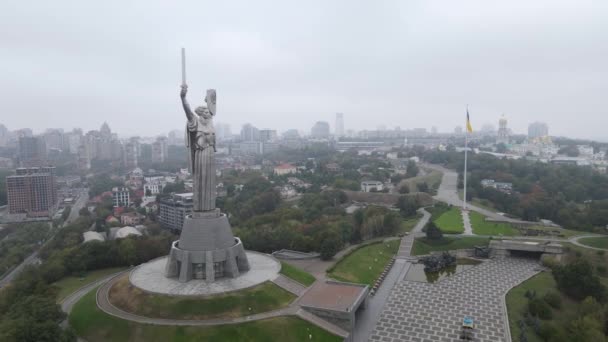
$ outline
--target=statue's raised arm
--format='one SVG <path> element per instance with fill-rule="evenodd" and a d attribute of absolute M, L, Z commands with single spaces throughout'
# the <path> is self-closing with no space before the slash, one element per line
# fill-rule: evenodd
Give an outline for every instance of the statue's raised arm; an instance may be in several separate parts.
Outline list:
<path fill-rule="evenodd" d="M 183 84 L 181 87 L 180 95 L 182 102 L 183 108 L 187 117 L 188 121 L 192 121 L 194 115 L 186 98 L 188 87 L 187 85 Z"/>

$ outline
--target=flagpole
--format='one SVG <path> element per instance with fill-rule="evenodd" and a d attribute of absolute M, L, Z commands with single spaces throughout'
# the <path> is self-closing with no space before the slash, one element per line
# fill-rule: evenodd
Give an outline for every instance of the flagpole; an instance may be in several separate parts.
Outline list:
<path fill-rule="evenodd" d="M 464 170 L 464 187 L 463 206 L 463 210 L 466 210 L 467 190 L 467 165 L 468 143 L 468 129 L 469 125 L 468 110 L 468 104 L 467 106 L 467 117 L 465 133 L 465 149 Z"/>

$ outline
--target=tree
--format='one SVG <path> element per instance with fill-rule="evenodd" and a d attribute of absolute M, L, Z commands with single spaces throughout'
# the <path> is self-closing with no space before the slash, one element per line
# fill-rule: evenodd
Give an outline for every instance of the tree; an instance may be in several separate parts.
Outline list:
<path fill-rule="evenodd" d="M 406 217 L 411 216 L 416 214 L 416 211 L 419 207 L 420 206 L 416 198 L 412 196 L 400 196 L 397 201 L 396 206 L 398 208 L 399 208 L 401 214 Z"/>
<path fill-rule="evenodd" d="M 340 246 L 340 242 L 338 238 L 334 236 L 331 236 L 323 240 L 320 247 L 320 256 L 322 260 L 330 260 L 339 250 Z"/>
<path fill-rule="evenodd" d="M 528 303 L 528 309 L 531 315 L 532 315 L 544 320 L 548 320 L 552 318 L 552 313 L 551 308 L 544 299 L 538 298 L 532 298 Z"/>
<path fill-rule="evenodd" d="M 405 184 L 401 186 L 400 186 L 398 190 L 399 193 L 402 194 L 408 194 L 410 191 L 409 186 Z"/>
<path fill-rule="evenodd" d="M 79 216 L 90 216 L 91 214 L 86 206 L 82 207 L 79 211 Z"/>
<path fill-rule="evenodd" d="M 427 224 L 426 229 L 426 238 L 429 240 L 440 240 L 443 238 L 443 234 L 439 228 L 437 227 L 433 221 L 429 221 Z"/>
<path fill-rule="evenodd" d="M 406 176 L 407 178 L 411 178 L 417 176 L 419 172 L 419 169 L 416 164 L 413 160 L 409 160 L 407 165 L 406 172 Z"/>
<path fill-rule="evenodd" d="M 425 182 L 421 182 L 423 183 L 417 183 L 417 187 L 419 192 L 429 192 L 429 187 L 427 183 Z"/>
<path fill-rule="evenodd" d="M 575 299 L 581 300 L 589 296 L 593 297 L 603 303 L 606 299 L 606 288 L 597 276 L 593 274 L 593 267 L 586 259 L 578 259 L 572 263 L 564 266 L 556 266 L 552 272 L 559 289 L 569 296 Z"/>
<path fill-rule="evenodd" d="M 136 251 L 134 243 L 131 238 L 125 238 L 120 240 L 119 246 L 118 250 L 119 256 L 123 264 L 128 265 L 133 265 L 135 261 L 136 255 Z"/>

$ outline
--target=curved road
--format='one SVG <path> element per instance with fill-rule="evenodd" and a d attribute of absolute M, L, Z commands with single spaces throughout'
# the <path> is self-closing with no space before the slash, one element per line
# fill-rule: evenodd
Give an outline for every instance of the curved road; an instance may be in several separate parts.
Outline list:
<path fill-rule="evenodd" d="M 454 171 L 435 164 L 423 164 L 427 167 L 442 172 L 443 174 L 442 180 L 437 192 L 435 199 L 452 205 L 462 207 L 464 203 L 460 198 L 457 189 L 457 184 L 458 174 Z M 529 222 L 511 218 L 496 213 L 476 206 L 469 203 L 467 203 L 467 208 L 483 215 L 499 221 L 503 221 L 513 223 L 529 223 Z"/>

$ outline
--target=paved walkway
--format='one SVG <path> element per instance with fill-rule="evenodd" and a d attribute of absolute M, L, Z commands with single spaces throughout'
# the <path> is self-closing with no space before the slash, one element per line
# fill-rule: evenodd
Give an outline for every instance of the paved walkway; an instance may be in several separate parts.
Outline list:
<path fill-rule="evenodd" d="M 306 291 L 307 287 L 281 274 L 279 274 L 276 278 L 272 280 L 273 283 L 287 291 L 288 291 L 295 295 L 299 297 Z"/>
<path fill-rule="evenodd" d="M 508 290 L 537 273 L 540 269 L 539 262 L 527 259 L 507 258 L 486 261 L 470 270 L 452 276 L 438 283 L 432 284 L 422 282 L 402 281 L 395 286 L 369 340 L 386 342 L 409 341 L 459 341 L 459 334 L 463 317 L 470 316 L 476 320 L 475 341 L 490 342 L 510 341 L 504 296 Z"/>
<path fill-rule="evenodd" d="M 457 173 L 453 170 L 447 169 L 439 165 L 431 164 L 423 164 L 426 167 L 440 171 L 444 174 L 436 196 L 433 197 L 440 201 L 456 206 L 461 207 L 463 206 L 463 202 L 460 198 L 457 191 Z M 466 204 L 468 209 L 499 221 L 515 223 L 526 223 L 526 221 L 511 218 L 499 214 L 476 206 L 469 203 Z"/>
<path fill-rule="evenodd" d="M 302 309 L 298 309 L 296 312 L 296 316 L 297 316 L 332 333 L 343 338 L 349 337 L 349 333 L 343 329 L 306 311 Z M 314 336 L 312 336 L 311 340 L 314 340 Z"/>
<path fill-rule="evenodd" d="M 579 236 L 569 237 L 568 242 L 580 247 L 596 250 L 601 250 L 605 251 L 606 249 L 594 247 L 580 243 L 578 240 L 584 238 L 589 238 L 596 237 L 594 238 L 603 237 L 608 237 L 608 236 L 604 235 L 583 235 Z"/>
<path fill-rule="evenodd" d="M 417 211 L 423 214 L 423 216 L 409 234 L 405 236 L 401 239 L 401 243 L 398 251 L 395 259 L 409 259 L 411 251 L 415 238 L 421 233 L 423 228 L 428 222 L 431 216 L 431 214 L 423 208 L 421 208 Z"/>
<path fill-rule="evenodd" d="M 461 210 L 461 212 L 463 220 L 464 231 L 463 235 L 467 235 L 469 236 L 474 235 L 473 232 L 471 224 L 468 210 Z"/>

